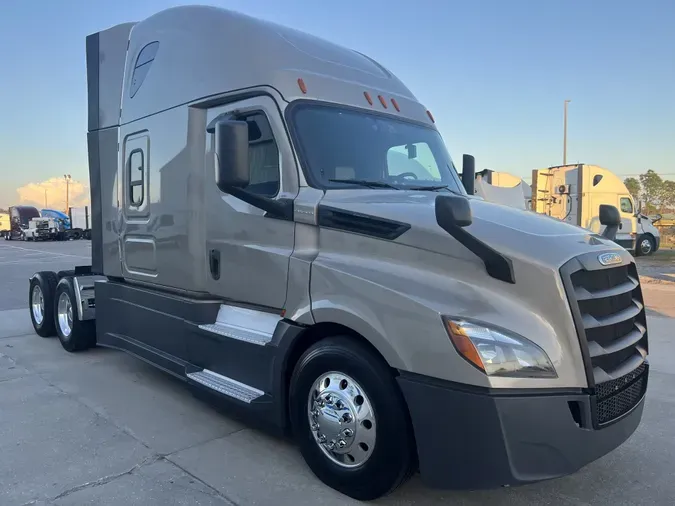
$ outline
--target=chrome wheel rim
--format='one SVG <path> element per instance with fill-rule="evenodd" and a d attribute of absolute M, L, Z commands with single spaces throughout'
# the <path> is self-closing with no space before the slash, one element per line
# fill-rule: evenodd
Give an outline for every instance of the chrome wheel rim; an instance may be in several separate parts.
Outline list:
<path fill-rule="evenodd" d="M 67 293 L 63 292 L 59 296 L 57 308 L 57 318 L 59 327 L 64 337 L 69 337 L 72 331 L 73 319 L 72 305 L 69 297 Z"/>
<path fill-rule="evenodd" d="M 308 416 L 310 429 L 315 441 L 323 453 L 333 462 L 342 467 L 353 468 L 362 466 L 372 455 L 376 442 L 376 420 L 374 410 L 363 388 L 353 379 L 344 373 L 332 371 L 321 375 L 313 384 L 308 397 Z"/>
<path fill-rule="evenodd" d="M 40 326 L 44 319 L 44 299 L 42 291 L 39 285 L 35 285 L 32 290 L 32 301 L 31 305 L 33 317 L 37 325 Z"/>
<path fill-rule="evenodd" d="M 651 241 L 649 239 L 645 239 L 641 242 L 640 246 L 642 254 L 648 254 L 651 250 L 652 249 L 651 245 Z"/>

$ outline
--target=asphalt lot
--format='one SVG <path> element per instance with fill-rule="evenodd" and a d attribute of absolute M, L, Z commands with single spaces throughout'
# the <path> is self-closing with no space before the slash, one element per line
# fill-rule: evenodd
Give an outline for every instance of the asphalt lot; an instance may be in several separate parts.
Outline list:
<path fill-rule="evenodd" d="M 0 250 L 0 505 L 212 505 L 345 505 L 356 503 L 322 485 L 305 466 L 299 454 L 290 444 L 241 425 L 192 396 L 180 382 L 146 364 L 122 353 L 99 348 L 80 354 L 67 354 L 56 339 L 43 339 L 33 334 L 27 307 L 28 277 L 36 270 L 61 270 L 88 263 L 90 242 L 30 243 L 1 241 Z M 637 505 L 672 504 L 675 488 L 672 472 L 675 466 L 675 369 L 668 358 L 675 353 L 674 337 L 675 287 L 665 282 L 644 284 L 645 297 L 650 308 L 649 317 L 652 372 L 643 423 L 625 445 L 570 477 L 525 487 L 484 492 L 450 492 L 425 489 L 416 478 L 390 496 L 376 503 L 387 505 L 602 505 L 606 504 Z M 666 259 L 664 267 L 671 268 L 671 260 Z"/>

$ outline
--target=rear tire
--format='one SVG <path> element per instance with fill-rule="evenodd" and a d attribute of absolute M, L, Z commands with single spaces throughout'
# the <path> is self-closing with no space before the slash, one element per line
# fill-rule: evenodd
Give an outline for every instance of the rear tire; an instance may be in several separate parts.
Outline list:
<path fill-rule="evenodd" d="M 63 348 L 69 352 L 76 352 L 85 350 L 96 345 L 95 324 L 95 320 L 78 320 L 77 306 L 73 281 L 71 277 L 64 277 L 58 282 L 54 299 L 54 320 L 56 331 Z"/>
<path fill-rule="evenodd" d="M 54 336 L 56 333 L 54 321 L 54 298 L 58 281 L 56 273 L 49 271 L 42 271 L 37 273 L 31 278 L 29 288 L 29 308 L 31 319 L 35 332 L 40 336 L 45 338 Z"/>
<path fill-rule="evenodd" d="M 327 485 L 348 496 L 358 500 L 373 500 L 389 494 L 408 479 L 416 468 L 416 452 L 411 423 L 404 399 L 387 364 L 368 347 L 349 337 L 329 337 L 311 346 L 298 361 L 290 383 L 289 408 L 294 437 L 306 462 L 314 474 Z M 325 382 L 329 375 L 334 381 Z M 339 446 L 331 446 L 334 439 Z M 335 424 L 335 420 L 340 420 L 338 428 Z"/>

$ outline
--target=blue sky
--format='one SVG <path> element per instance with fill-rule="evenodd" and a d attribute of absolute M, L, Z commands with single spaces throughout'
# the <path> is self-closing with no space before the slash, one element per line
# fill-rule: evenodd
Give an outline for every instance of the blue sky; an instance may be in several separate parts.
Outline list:
<path fill-rule="evenodd" d="M 294 27 L 359 50 L 380 61 L 401 78 L 432 111 L 455 161 L 466 151 L 476 156 L 478 169 L 487 167 L 528 177 L 532 168 L 562 163 L 562 102 L 569 98 L 568 161 L 600 164 L 620 174 L 636 174 L 649 167 L 664 174 L 675 174 L 675 29 L 675 0 L 628 1 L 624 0 L 415 0 L 343 0 L 339 2 L 296 0 L 224 0 L 200 2 L 227 7 Z M 139 20 L 163 8 L 186 3 L 167 0 L 1 0 L 0 5 L 0 95 L 3 118 L 0 122 L 0 208 L 15 202 L 18 187 L 71 173 L 74 179 L 87 183 L 85 35 L 122 22 Z"/>

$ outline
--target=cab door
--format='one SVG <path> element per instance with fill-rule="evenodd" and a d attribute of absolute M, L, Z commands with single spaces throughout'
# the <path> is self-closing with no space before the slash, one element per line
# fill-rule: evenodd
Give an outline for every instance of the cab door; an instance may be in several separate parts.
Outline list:
<path fill-rule="evenodd" d="M 617 206 L 620 212 L 621 218 L 621 224 L 616 237 L 616 242 L 625 248 L 630 250 L 634 249 L 637 229 L 637 219 L 635 215 L 635 209 L 633 201 L 630 195 L 624 195 L 626 194 L 617 196 L 619 201 Z"/>
<path fill-rule="evenodd" d="M 294 249 L 295 222 L 267 216 L 266 212 L 219 190 L 214 181 L 215 168 L 214 161 L 215 134 L 207 134 L 205 178 L 207 189 L 205 193 L 207 289 L 210 293 L 231 301 L 278 310 L 285 307 L 290 257 Z M 224 115 L 249 124 L 249 162 L 251 178 L 246 191 L 273 199 L 294 199 L 299 189 L 297 166 L 280 112 L 274 100 L 266 95 L 208 109 L 206 127 L 215 119 Z"/>

